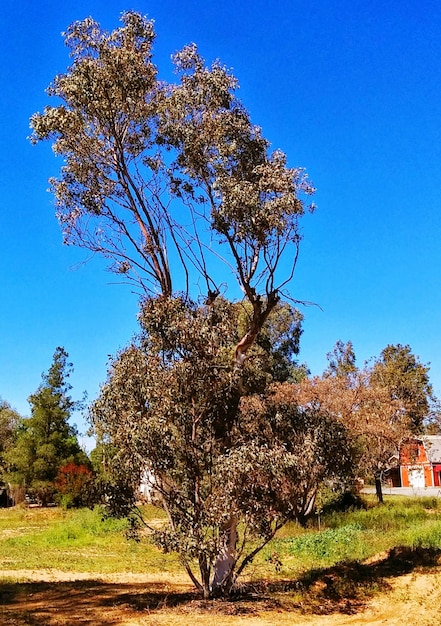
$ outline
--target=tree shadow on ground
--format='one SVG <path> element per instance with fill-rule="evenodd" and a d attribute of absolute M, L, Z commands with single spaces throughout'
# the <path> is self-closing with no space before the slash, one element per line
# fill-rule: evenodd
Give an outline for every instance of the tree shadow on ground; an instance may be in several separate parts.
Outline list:
<path fill-rule="evenodd" d="M 377 593 L 389 589 L 391 579 L 423 567 L 434 567 L 440 563 L 441 549 L 399 547 L 392 550 L 383 558 L 370 563 L 344 562 L 330 568 L 310 571 L 298 579 L 273 582 L 263 580 L 241 585 L 229 599 L 209 601 L 203 600 L 187 585 L 159 583 L 110 583 L 91 579 L 66 582 L 28 582 L 22 583 L 0 582 L 0 624 L 7 626 L 71 626 L 75 625 L 88 626 L 99 624 L 103 626 L 116 626 L 131 615 L 140 613 L 149 614 L 167 611 L 182 614 L 208 613 L 212 616 L 216 612 L 222 615 L 248 615 L 271 610 L 299 611 L 304 614 L 356 613 L 364 607 L 368 599 Z"/>
<path fill-rule="evenodd" d="M 441 556 L 441 550 L 436 548 L 411 548 L 403 546 L 391 549 L 384 557 L 363 563 L 355 561 L 346 561 L 329 568 L 311 570 L 295 581 L 281 581 L 266 585 L 267 593 L 277 598 L 288 600 L 292 606 L 303 613 L 326 614 L 338 612 L 348 614 L 355 613 L 364 607 L 368 599 L 380 592 L 392 589 L 390 580 L 397 577 L 422 568 L 434 568 L 440 564 Z"/>

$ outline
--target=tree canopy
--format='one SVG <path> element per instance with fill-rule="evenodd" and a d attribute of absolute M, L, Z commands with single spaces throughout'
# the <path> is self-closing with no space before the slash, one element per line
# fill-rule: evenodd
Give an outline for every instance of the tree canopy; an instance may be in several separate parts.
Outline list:
<path fill-rule="evenodd" d="M 356 360 L 354 349 L 351 341 L 347 341 L 345 345 L 341 340 L 338 340 L 335 345 L 332 352 L 327 354 L 328 366 L 325 371 L 325 375 L 337 377 L 347 377 L 357 371 L 357 368 L 355 364 Z"/>
<path fill-rule="evenodd" d="M 422 434 L 426 420 L 431 416 L 431 405 L 435 401 L 428 375 L 429 367 L 421 364 L 409 346 L 389 345 L 382 351 L 380 356 L 367 363 L 360 369 L 355 366 L 355 353 L 351 342 L 338 341 L 328 357 L 329 364 L 322 377 L 302 380 L 296 388 L 297 401 L 301 406 L 310 405 L 331 415 L 348 429 L 355 449 L 354 464 L 359 477 L 375 477 L 378 497 L 382 501 L 381 480 L 385 472 L 397 465 L 401 444 L 416 434 Z"/>
<path fill-rule="evenodd" d="M 435 400 L 432 386 L 429 379 L 429 366 L 421 363 L 418 356 L 414 355 L 409 345 L 396 344 L 387 346 L 383 349 L 379 358 L 374 361 L 372 376 L 373 380 L 378 386 L 386 389 L 391 399 L 400 402 L 414 434 L 421 434 L 424 428 L 425 421 L 430 417 L 431 407 Z"/>
<path fill-rule="evenodd" d="M 269 144 L 234 93 L 239 82 L 218 60 L 207 67 L 193 43 L 172 57 L 179 82 L 175 84 L 160 80 L 152 58 L 154 37 L 153 22 L 134 11 L 122 14 L 122 26 L 108 34 L 91 18 L 71 24 L 64 36 L 74 62 L 65 74 L 57 76 L 47 92 L 62 103 L 31 116 L 32 141 L 52 139 L 54 152 L 65 160 L 60 176 L 51 180 L 65 242 L 102 254 L 111 260 L 111 269 L 130 281 L 135 281 L 147 295 L 162 294 L 166 297 L 196 289 L 208 302 L 226 289 L 225 270 L 234 276 L 253 310 L 246 332 L 237 345 L 237 361 L 241 362 L 294 273 L 300 241 L 299 219 L 306 209 L 302 198 L 314 191 L 303 169 L 288 167 L 286 156 L 279 150 L 269 152 Z"/>
<path fill-rule="evenodd" d="M 119 489 L 134 496 L 145 471 L 168 514 L 169 527 L 151 530 L 157 544 L 166 550 L 176 550 L 194 583 L 205 595 L 229 590 L 243 569 L 286 521 L 297 520 L 303 523 L 312 509 L 319 485 L 336 480 L 339 485 L 351 477 L 351 448 L 345 427 L 326 413 L 314 408 L 298 408 L 293 395 L 294 385 L 286 383 L 271 384 L 253 373 L 255 366 L 252 352 L 240 373 L 231 365 L 234 337 L 237 332 L 237 306 L 219 298 L 210 307 L 201 307 L 184 300 L 157 299 L 146 302 L 140 317 L 141 332 L 137 340 L 114 359 L 99 398 L 91 409 L 97 434 L 114 445 L 114 453 L 110 461 Z M 194 571 L 194 559 L 198 565 L 199 578 Z M 120 497 L 114 504 L 121 510 Z"/>
<path fill-rule="evenodd" d="M 14 410 L 7 401 L 0 399 L 0 481 L 4 481 L 4 476 L 7 465 L 5 457 L 9 449 L 11 449 L 15 443 L 17 434 L 22 418 L 17 411 Z"/>

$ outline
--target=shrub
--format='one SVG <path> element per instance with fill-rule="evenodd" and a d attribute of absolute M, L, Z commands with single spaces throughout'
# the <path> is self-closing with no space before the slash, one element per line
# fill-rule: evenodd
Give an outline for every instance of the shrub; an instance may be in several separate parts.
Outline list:
<path fill-rule="evenodd" d="M 322 509 L 322 513 L 326 515 L 336 512 L 346 512 L 350 510 L 362 509 L 366 511 L 367 507 L 366 501 L 358 494 L 351 491 L 343 491 L 345 492 L 333 493 L 323 502 Z"/>
<path fill-rule="evenodd" d="M 55 484 L 58 492 L 57 500 L 59 504 L 65 508 L 75 508 L 85 506 L 90 506 L 92 502 L 93 485 L 94 479 L 92 471 L 84 465 L 78 465 L 74 463 L 69 463 L 59 468 Z"/>

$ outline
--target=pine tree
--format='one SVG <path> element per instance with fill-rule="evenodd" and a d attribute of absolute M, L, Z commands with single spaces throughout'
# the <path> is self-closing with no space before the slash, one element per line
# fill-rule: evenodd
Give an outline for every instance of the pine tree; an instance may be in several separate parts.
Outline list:
<path fill-rule="evenodd" d="M 18 434 L 16 446 L 10 450 L 8 458 L 12 471 L 11 477 L 13 481 L 24 486 L 28 492 L 34 492 L 44 506 L 53 495 L 55 490 L 55 482 L 59 468 L 67 463 L 88 464 L 87 456 L 82 450 L 78 442 L 76 429 L 68 423 L 74 410 L 80 407 L 80 403 L 73 401 L 69 394 L 71 387 L 67 380 L 72 372 L 72 364 L 68 362 L 68 353 L 61 347 L 56 347 L 52 364 L 48 372 L 42 375 L 42 381 L 35 393 L 30 396 L 28 400 L 31 406 L 31 417 L 24 420 Z"/>

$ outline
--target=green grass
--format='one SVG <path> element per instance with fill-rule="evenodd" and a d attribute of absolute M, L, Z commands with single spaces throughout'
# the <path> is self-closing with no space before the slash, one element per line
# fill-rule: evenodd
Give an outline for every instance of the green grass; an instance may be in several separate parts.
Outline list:
<path fill-rule="evenodd" d="M 329 567 L 344 561 L 362 561 L 398 546 L 413 548 L 430 548 L 441 549 L 441 501 L 434 498 L 405 498 L 395 497 L 382 506 L 376 506 L 371 499 L 367 509 L 352 510 L 344 513 L 333 513 L 321 518 L 321 530 L 311 527 L 305 530 L 301 530 L 293 525 L 288 526 L 281 535 L 265 548 L 261 558 L 269 564 L 275 564 L 277 570 L 276 575 L 281 578 L 297 576 L 310 569 L 319 569 Z M 256 570 L 262 571 L 262 559 Z"/>
<path fill-rule="evenodd" d="M 26 569 L 47 569 L 54 568 L 66 571 L 90 572 L 98 574 L 126 572 L 139 573 L 158 571 L 176 571 L 179 567 L 175 557 L 168 555 L 164 555 L 147 541 L 136 542 L 126 539 L 127 524 L 125 520 L 106 519 L 99 508 L 92 511 L 87 509 L 72 511 L 67 511 L 60 509 L 15 509 L 0 509 L 0 568 L 9 570 Z M 161 512 L 150 510 L 148 514 L 156 517 L 161 516 Z"/>
<path fill-rule="evenodd" d="M 123 520 L 105 519 L 100 508 L 94 510 L 30 509 L 17 507 L 12 509 L 0 509 L 0 567 L 5 570 L 56 568 L 65 571 L 89 572 L 97 574 L 174 572 L 181 571 L 177 558 L 172 555 L 164 555 L 147 540 L 136 542 L 126 538 L 127 523 Z M 355 510 L 323 516 L 320 521 L 321 531 L 317 527 L 301 528 L 295 524 L 288 524 L 256 559 L 250 570 L 251 578 L 294 578 L 310 570 L 331 567 L 340 562 L 361 561 L 398 546 L 414 548 L 441 548 L 441 501 L 433 498 L 409 499 L 393 497 L 382 506 L 375 506 L 371 499 L 367 510 Z M 148 506 L 143 513 L 150 519 L 163 517 L 162 511 Z"/>

